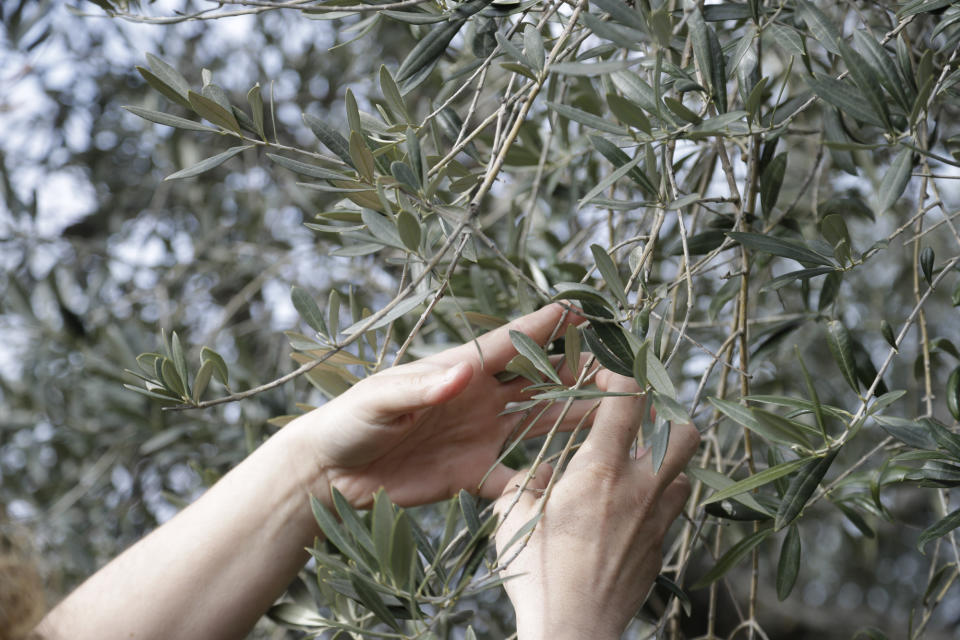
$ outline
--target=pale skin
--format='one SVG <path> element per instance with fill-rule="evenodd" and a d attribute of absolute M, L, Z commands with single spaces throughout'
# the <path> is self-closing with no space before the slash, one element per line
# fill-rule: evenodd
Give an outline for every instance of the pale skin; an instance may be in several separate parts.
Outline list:
<path fill-rule="evenodd" d="M 648 451 L 636 458 L 629 455 L 640 426 L 644 403 L 640 397 L 611 396 L 602 400 L 591 431 L 555 485 L 544 507 L 541 503 L 552 469 L 540 468 L 507 515 L 495 539 L 502 557 L 510 558 L 511 550 L 502 551 L 518 529 L 543 508 L 542 516 L 527 543 L 507 566 L 505 587 L 517 613 L 519 640 L 617 639 L 643 603 L 661 567 L 663 536 L 681 511 L 691 489 L 681 471 L 699 446 L 699 432 L 691 425 L 674 425 L 662 467 L 655 474 Z M 605 371 L 598 376 L 598 387 L 611 391 L 638 391 L 633 380 Z M 502 515 L 522 485 L 527 472 L 520 472 L 508 484 L 496 507 Z"/>
<path fill-rule="evenodd" d="M 165 638 L 196 639 L 242 638 L 290 583 L 308 558 L 306 550 L 320 534 L 306 499 L 311 494 L 332 509 L 331 490 L 333 486 L 358 508 L 370 506 L 372 495 L 382 486 L 397 504 L 416 505 L 448 498 L 461 489 L 494 499 L 504 491 L 515 472 L 494 462 L 517 426 L 517 416 L 499 416 L 507 403 L 524 399 L 524 381 L 501 383 L 494 377 L 516 353 L 509 338 L 509 329 L 521 331 L 542 344 L 571 320 L 559 305 L 550 305 L 466 344 L 410 364 L 399 366 L 367 378 L 336 399 L 288 424 L 181 513 L 121 554 L 76 589 L 44 618 L 37 630 L 43 639 Z M 563 419 L 561 429 L 570 430 L 591 410 L 588 401 L 577 401 Z M 528 435 L 536 435 L 551 427 L 560 408 L 550 411 Z"/>

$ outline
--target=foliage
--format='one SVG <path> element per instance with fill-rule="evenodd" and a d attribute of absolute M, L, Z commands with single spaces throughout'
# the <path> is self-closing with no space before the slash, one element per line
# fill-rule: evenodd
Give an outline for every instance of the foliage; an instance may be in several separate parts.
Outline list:
<path fill-rule="evenodd" d="M 704 432 L 705 446 L 689 473 L 697 482 L 689 510 L 665 556 L 670 588 L 651 603 L 651 629 L 676 636 L 765 632 L 781 638 L 807 568 L 823 568 L 824 551 L 814 542 L 826 528 L 843 529 L 856 541 L 904 537 L 926 550 L 930 569 L 906 616 L 888 621 L 890 635 L 924 636 L 960 571 L 954 528 L 960 524 L 950 493 L 960 477 L 960 437 L 955 433 L 960 387 L 952 314 L 959 303 L 956 168 L 960 163 L 957 97 L 960 9 L 943 0 L 922 0 L 857 7 L 795 0 L 704 5 L 613 0 L 561 3 L 415 1 L 384 5 L 299 3 L 303 19 L 330 20 L 357 39 L 332 55 L 392 36 L 405 42 L 401 59 L 376 58 L 368 76 L 344 89 L 321 112 L 306 110 L 301 128 L 276 120 L 281 108 L 269 96 L 270 74 L 249 78 L 243 94 L 222 89 L 210 71 L 176 67 L 152 55 L 137 72 L 162 100 L 127 108 L 135 114 L 203 141 L 208 157 L 183 164 L 166 179 L 201 179 L 243 161 L 298 178 L 297 197 L 319 212 L 306 223 L 322 249 L 359 267 L 374 265 L 390 276 L 363 286 L 294 287 L 290 300 L 311 332 L 287 334 L 297 369 L 260 384 L 210 348 L 165 335 L 159 352 L 142 355 L 127 381 L 154 401 L 182 408 L 207 408 L 255 396 L 302 375 L 326 396 L 335 396 L 361 377 L 449 340 L 464 341 L 509 316 L 555 299 L 574 301 L 587 313 L 590 325 L 563 338 L 590 350 L 601 365 L 636 378 L 648 391 L 657 414 L 644 427 L 643 444 L 663 454 L 673 421 L 692 418 Z M 343 546 L 325 513 L 335 549 L 315 550 L 327 614 L 283 605 L 274 618 L 316 630 L 346 624 L 375 634 L 423 631 L 420 611 L 453 608 L 471 583 L 436 590 L 421 563 L 446 545 L 412 533 L 387 556 L 375 542 L 416 526 L 382 499 L 370 516 L 341 513 Z M 509 371 L 531 378 L 543 403 L 597 396 L 585 371 L 574 388 L 564 388 L 541 347 L 514 336 L 519 353 Z M 230 19 L 237 13 L 269 15 L 279 3 L 229 3 L 164 17 L 104 0 L 99 5 L 120 19 L 165 23 Z M 392 520 L 391 535 L 378 531 L 378 508 Z M 692 599 L 693 616 L 684 617 L 676 593 Z M 849 638 L 857 616 L 833 630 Z M 559 452 L 552 437 L 537 459 Z M 400 548 L 411 564 L 391 560 Z M 496 586 L 483 571 L 478 585 Z M 307 129 L 320 145 L 302 142 Z"/>

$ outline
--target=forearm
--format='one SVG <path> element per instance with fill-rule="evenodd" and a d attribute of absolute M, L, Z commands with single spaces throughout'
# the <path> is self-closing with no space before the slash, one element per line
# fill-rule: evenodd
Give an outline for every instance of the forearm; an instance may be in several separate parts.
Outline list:
<path fill-rule="evenodd" d="M 116 558 L 88 580 L 49 613 L 38 629 L 44 638 L 115 638 L 242 638 L 291 581 L 308 558 L 304 550 L 319 533 L 308 505 L 310 492 L 326 501 L 329 492 L 295 430 L 275 435 L 180 514 Z"/>
<path fill-rule="evenodd" d="M 589 598 L 584 598 L 578 601 L 565 603 L 561 606 L 551 605 L 543 600 L 550 594 L 550 586 L 546 585 L 536 593 L 522 596 L 515 595 L 511 599 L 515 606 L 517 622 L 517 640 L 582 640 L 587 637 L 593 640 L 619 640 L 623 630 L 618 623 L 611 623 L 611 619 L 620 617 L 614 612 L 603 611 L 603 607 L 587 603 Z"/>

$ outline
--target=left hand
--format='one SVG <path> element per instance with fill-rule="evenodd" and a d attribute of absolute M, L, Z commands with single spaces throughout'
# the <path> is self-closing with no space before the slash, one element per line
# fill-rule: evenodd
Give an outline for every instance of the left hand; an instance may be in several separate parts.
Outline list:
<path fill-rule="evenodd" d="M 302 430 L 321 475 L 356 507 L 369 506 L 373 493 L 383 486 L 393 502 L 406 505 L 421 504 L 447 498 L 462 489 L 491 498 L 498 497 L 514 471 L 498 463 L 480 487 L 481 479 L 493 465 L 523 414 L 500 415 L 506 404 L 529 398 L 522 390 L 530 383 L 523 379 L 502 383 L 494 377 L 517 353 L 509 337 L 509 330 L 521 331 L 543 345 L 559 323 L 564 309 L 555 303 L 479 337 L 476 341 L 455 347 L 416 362 L 394 367 L 362 380 L 334 400 L 284 427 Z M 560 427 L 570 431 L 590 409 L 589 401 L 575 401 Z M 564 403 L 555 403 L 531 430 L 528 436 L 541 435 L 553 425 Z M 561 335 L 566 324 L 580 318 L 569 313 L 557 333 Z M 564 369 L 560 373 L 569 380 L 572 374 Z"/>

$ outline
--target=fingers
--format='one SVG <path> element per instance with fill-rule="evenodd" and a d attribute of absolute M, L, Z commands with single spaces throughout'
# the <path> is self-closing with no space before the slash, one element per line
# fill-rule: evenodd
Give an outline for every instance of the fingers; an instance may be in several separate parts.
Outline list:
<path fill-rule="evenodd" d="M 504 398 L 504 402 L 517 402 L 527 400 L 537 393 L 541 393 L 544 389 L 530 389 L 532 382 L 521 376 L 498 385 L 498 391 Z M 549 358 L 551 363 L 559 375 L 564 386 L 571 387 L 576 383 L 578 375 L 594 356 L 587 351 L 581 354 L 577 375 L 570 371 L 565 362 L 565 356 L 555 355 Z M 588 378 L 587 384 L 591 383 Z"/>
<path fill-rule="evenodd" d="M 527 468 L 517 471 L 500 464 L 488 477 L 479 493 L 483 498 L 494 499 L 511 494 L 522 486 L 529 471 Z M 527 484 L 524 490 L 529 491 L 529 497 L 538 498 L 540 494 L 547 486 L 552 475 L 553 470 L 550 464 L 544 462 L 539 465 L 535 476 Z M 502 515 L 500 508 L 507 506 L 501 501 L 496 507 L 498 513 Z"/>
<path fill-rule="evenodd" d="M 700 436 L 698 431 L 691 423 L 683 424 L 672 423 L 669 441 L 664 459 L 660 468 L 656 475 L 656 479 L 659 486 L 666 487 L 677 478 L 685 466 L 696 452 L 700 442 Z M 644 452 L 640 459 L 641 468 L 652 470 L 651 463 L 649 459 L 652 454 L 649 450 Z"/>
<path fill-rule="evenodd" d="M 666 531 L 683 510 L 691 491 L 690 484 L 685 475 L 681 474 L 669 484 L 663 492 L 660 498 L 657 509 L 657 516 L 661 521 L 662 533 Z"/>
<path fill-rule="evenodd" d="M 592 429 L 585 442 L 585 446 L 597 451 L 613 460 L 626 457 L 632 443 L 636 436 L 641 424 L 642 414 L 645 404 L 644 399 L 636 396 L 609 396 L 602 399 L 593 422 Z M 597 382 L 604 391 L 634 393 L 641 391 L 632 378 L 610 373 Z"/>
<path fill-rule="evenodd" d="M 556 327 L 564 313 L 564 307 L 559 304 L 551 304 L 533 313 L 526 315 L 481 336 L 474 341 L 455 348 L 452 352 L 451 357 L 455 356 L 457 360 L 476 359 L 478 348 L 483 360 L 483 370 L 491 374 L 502 371 L 505 366 L 517 353 L 510 339 L 510 330 L 519 331 L 531 337 L 536 343 L 543 345 Z M 571 313 L 567 313 L 564 322 L 557 330 L 561 335 L 564 327 L 572 321 L 578 321 L 582 318 Z"/>
<path fill-rule="evenodd" d="M 565 401 L 559 401 L 551 405 L 541 416 L 537 408 L 529 419 L 537 418 L 536 422 L 525 437 L 530 438 L 545 434 L 551 430 L 558 419 L 563 418 L 559 428 L 560 432 L 569 432 L 576 428 L 590 413 L 595 411 L 598 403 L 597 399 L 580 399 L 573 402 L 564 415 Z M 583 423 L 583 428 L 589 428 L 593 419 L 589 419 Z"/>
<path fill-rule="evenodd" d="M 367 394 L 366 406 L 379 418 L 383 419 L 395 417 L 430 406 L 441 404 L 453 398 L 465 389 L 473 376 L 473 369 L 469 363 L 462 362 L 449 367 L 428 369 L 418 363 L 397 368 L 384 377 L 374 376 L 368 379 L 368 386 L 377 385 L 374 392 Z"/>

